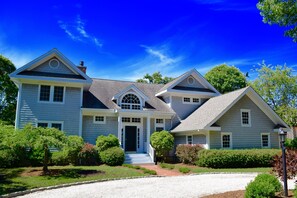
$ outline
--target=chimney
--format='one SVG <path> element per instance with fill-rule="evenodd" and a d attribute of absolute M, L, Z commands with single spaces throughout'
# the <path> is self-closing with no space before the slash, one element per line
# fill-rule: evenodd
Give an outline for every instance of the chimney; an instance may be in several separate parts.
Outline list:
<path fill-rule="evenodd" d="M 80 65 L 76 67 L 79 69 L 84 73 L 86 74 L 87 67 L 85 66 L 84 65 L 84 61 L 80 61 Z"/>

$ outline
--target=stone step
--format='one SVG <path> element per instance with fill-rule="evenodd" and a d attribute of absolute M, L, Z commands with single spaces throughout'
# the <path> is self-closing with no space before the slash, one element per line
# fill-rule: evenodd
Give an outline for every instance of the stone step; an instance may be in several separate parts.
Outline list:
<path fill-rule="evenodd" d="M 148 154 L 142 153 L 138 153 L 140 154 L 136 153 L 134 154 L 126 153 L 125 156 L 125 162 L 123 163 L 128 164 L 153 164 L 153 162 L 151 158 Z"/>

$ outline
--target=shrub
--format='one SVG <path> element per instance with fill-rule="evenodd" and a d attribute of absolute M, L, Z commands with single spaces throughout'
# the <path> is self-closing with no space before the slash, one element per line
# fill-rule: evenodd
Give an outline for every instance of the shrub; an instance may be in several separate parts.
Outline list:
<path fill-rule="evenodd" d="M 122 165 L 124 163 L 125 157 L 124 151 L 121 148 L 117 147 L 113 147 L 106 150 L 100 152 L 100 157 L 103 163 L 109 165 L 109 166 L 113 166 Z"/>
<path fill-rule="evenodd" d="M 185 174 L 190 172 L 192 170 L 187 167 L 180 167 L 179 170 L 180 172 Z"/>
<path fill-rule="evenodd" d="M 66 152 L 62 151 L 56 151 L 58 152 L 53 152 L 52 154 L 51 165 L 61 166 L 68 165 L 69 163 L 69 159 L 67 157 Z"/>
<path fill-rule="evenodd" d="M 197 145 L 181 144 L 176 147 L 176 153 L 175 153 L 179 160 L 183 163 L 189 164 L 193 164 L 197 161 L 198 157 L 198 152 L 203 149 L 203 146 L 198 144 Z"/>
<path fill-rule="evenodd" d="M 162 164 L 161 162 L 160 167 L 166 169 L 170 169 L 170 170 L 174 169 L 175 166 L 171 164 L 163 163 Z"/>
<path fill-rule="evenodd" d="M 295 139 L 286 139 L 285 146 L 290 149 L 297 149 L 297 138 L 293 138 Z"/>
<path fill-rule="evenodd" d="M 64 159 L 68 161 L 67 163 L 69 164 L 70 163 L 74 165 L 80 164 L 79 163 L 79 159 L 78 155 L 79 153 L 82 149 L 84 145 L 84 142 L 82 137 L 76 136 L 72 135 L 74 136 L 69 136 L 67 137 L 67 141 L 66 145 L 63 149 L 63 150 L 65 157 L 67 156 L 67 158 Z"/>
<path fill-rule="evenodd" d="M 120 146 L 119 141 L 117 137 L 115 135 L 109 134 L 108 136 L 104 136 L 102 135 L 98 137 L 96 141 L 96 145 L 98 148 L 99 152 L 101 152 L 113 147 L 118 147 Z"/>
<path fill-rule="evenodd" d="M 297 198 L 297 186 L 296 186 L 293 192 L 294 194 L 294 198 Z"/>
<path fill-rule="evenodd" d="M 274 197 L 276 192 L 282 191 L 281 190 L 282 186 L 281 185 L 277 178 L 272 175 L 268 174 L 261 174 L 257 176 L 254 181 L 251 182 L 247 185 L 245 194 L 245 198 L 265 198 Z"/>
<path fill-rule="evenodd" d="M 43 164 L 45 152 L 42 148 L 36 148 L 32 147 L 34 148 L 30 148 L 27 153 L 28 159 L 30 161 L 30 165 L 33 166 L 42 166 Z M 48 155 L 50 159 L 52 155 L 52 154 L 48 149 L 47 154 Z"/>
<path fill-rule="evenodd" d="M 95 146 L 91 144 L 87 143 L 85 143 L 82 149 L 79 153 L 78 156 L 79 160 L 79 164 L 82 165 L 98 165 L 100 163 L 100 159 L 98 153 L 98 152 Z"/>
<path fill-rule="evenodd" d="M 297 150 L 289 149 L 287 150 L 286 151 L 286 159 L 287 171 L 287 175 L 288 179 L 293 179 L 297 174 Z M 282 155 L 276 155 L 273 160 L 273 171 L 278 177 L 282 178 L 283 176 L 283 170 L 282 159 Z"/>
<path fill-rule="evenodd" d="M 174 137 L 167 131 L 164 130 L 160 132 L 155 132 L 151 135 L 150 139 L 152 146 L 156 151 L 156 155 L 159 157 L 164 158 L 166 152 L 171 151 L 169 150 L 173 149 L 174 143 Z"/>
<path fill-rule="evenodd" d="M 203 150 L 199 151 L 198 156 L 198 160 L 196 161 L 196 165 L 204 167 L 217 168 L 237 168 L 260 167 L 268 167 L 272 166 L 273 157 L 281 152 L 280 150 L 276 149 L 247 149 L 245 150 Z"/>

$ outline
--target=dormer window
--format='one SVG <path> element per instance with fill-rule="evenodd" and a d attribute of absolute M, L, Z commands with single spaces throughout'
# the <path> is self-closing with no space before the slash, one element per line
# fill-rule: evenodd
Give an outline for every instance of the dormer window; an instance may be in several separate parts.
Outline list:
<path fill-rule="evenodd" d="M 139 98 L 134 94 L 128 93 L 130 94 L 126 94 L 122 99 L 121 104 L 121 108 L 123 109 L 140 110 L 141 108 L 141 103 Z"/>

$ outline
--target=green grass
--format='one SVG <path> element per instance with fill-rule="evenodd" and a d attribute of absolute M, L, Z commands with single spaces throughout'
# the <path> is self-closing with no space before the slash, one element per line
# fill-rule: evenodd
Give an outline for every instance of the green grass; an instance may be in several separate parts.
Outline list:
<path fill-rule="evenodd" d="M 161 163 L 160 166 L 162 168 L 171 170 L 175 168 L 175 165 L 166 163 Z"/>
<path fill-rule="evenodd" d="M 0 195 L 18 191 L 31 189 L 40 187 L 44 187 L 62 184 L 77 182 L 96 180 L 100 180 L 118 178 L 130 177 L 145 176 L 149 175 L 149 173 L 142 171 L 136 170 L 126 167 L 119 166 L 115 167 L 106 166 L 105 164 L 100 166 L 57 166 L 49 167 L 49 169 L 57 173 L 52 175 L 37 176 L 31 175 L 27 176 L 22 174 L 29 172 L 33 170 L 41 170 L 41 168 L 35 168 L 37 167 L 29 168 L 20 168 L 4 169 L 0 169 Z M 85 174 L 88 173 L 88 175 Z"/>
<path fill-rule="evenodd" d="M 190 168 L 186 167 L 179 167 L 179 172 L 184 173 L 185 174 L 190 172 L 192 170 Z"/>

